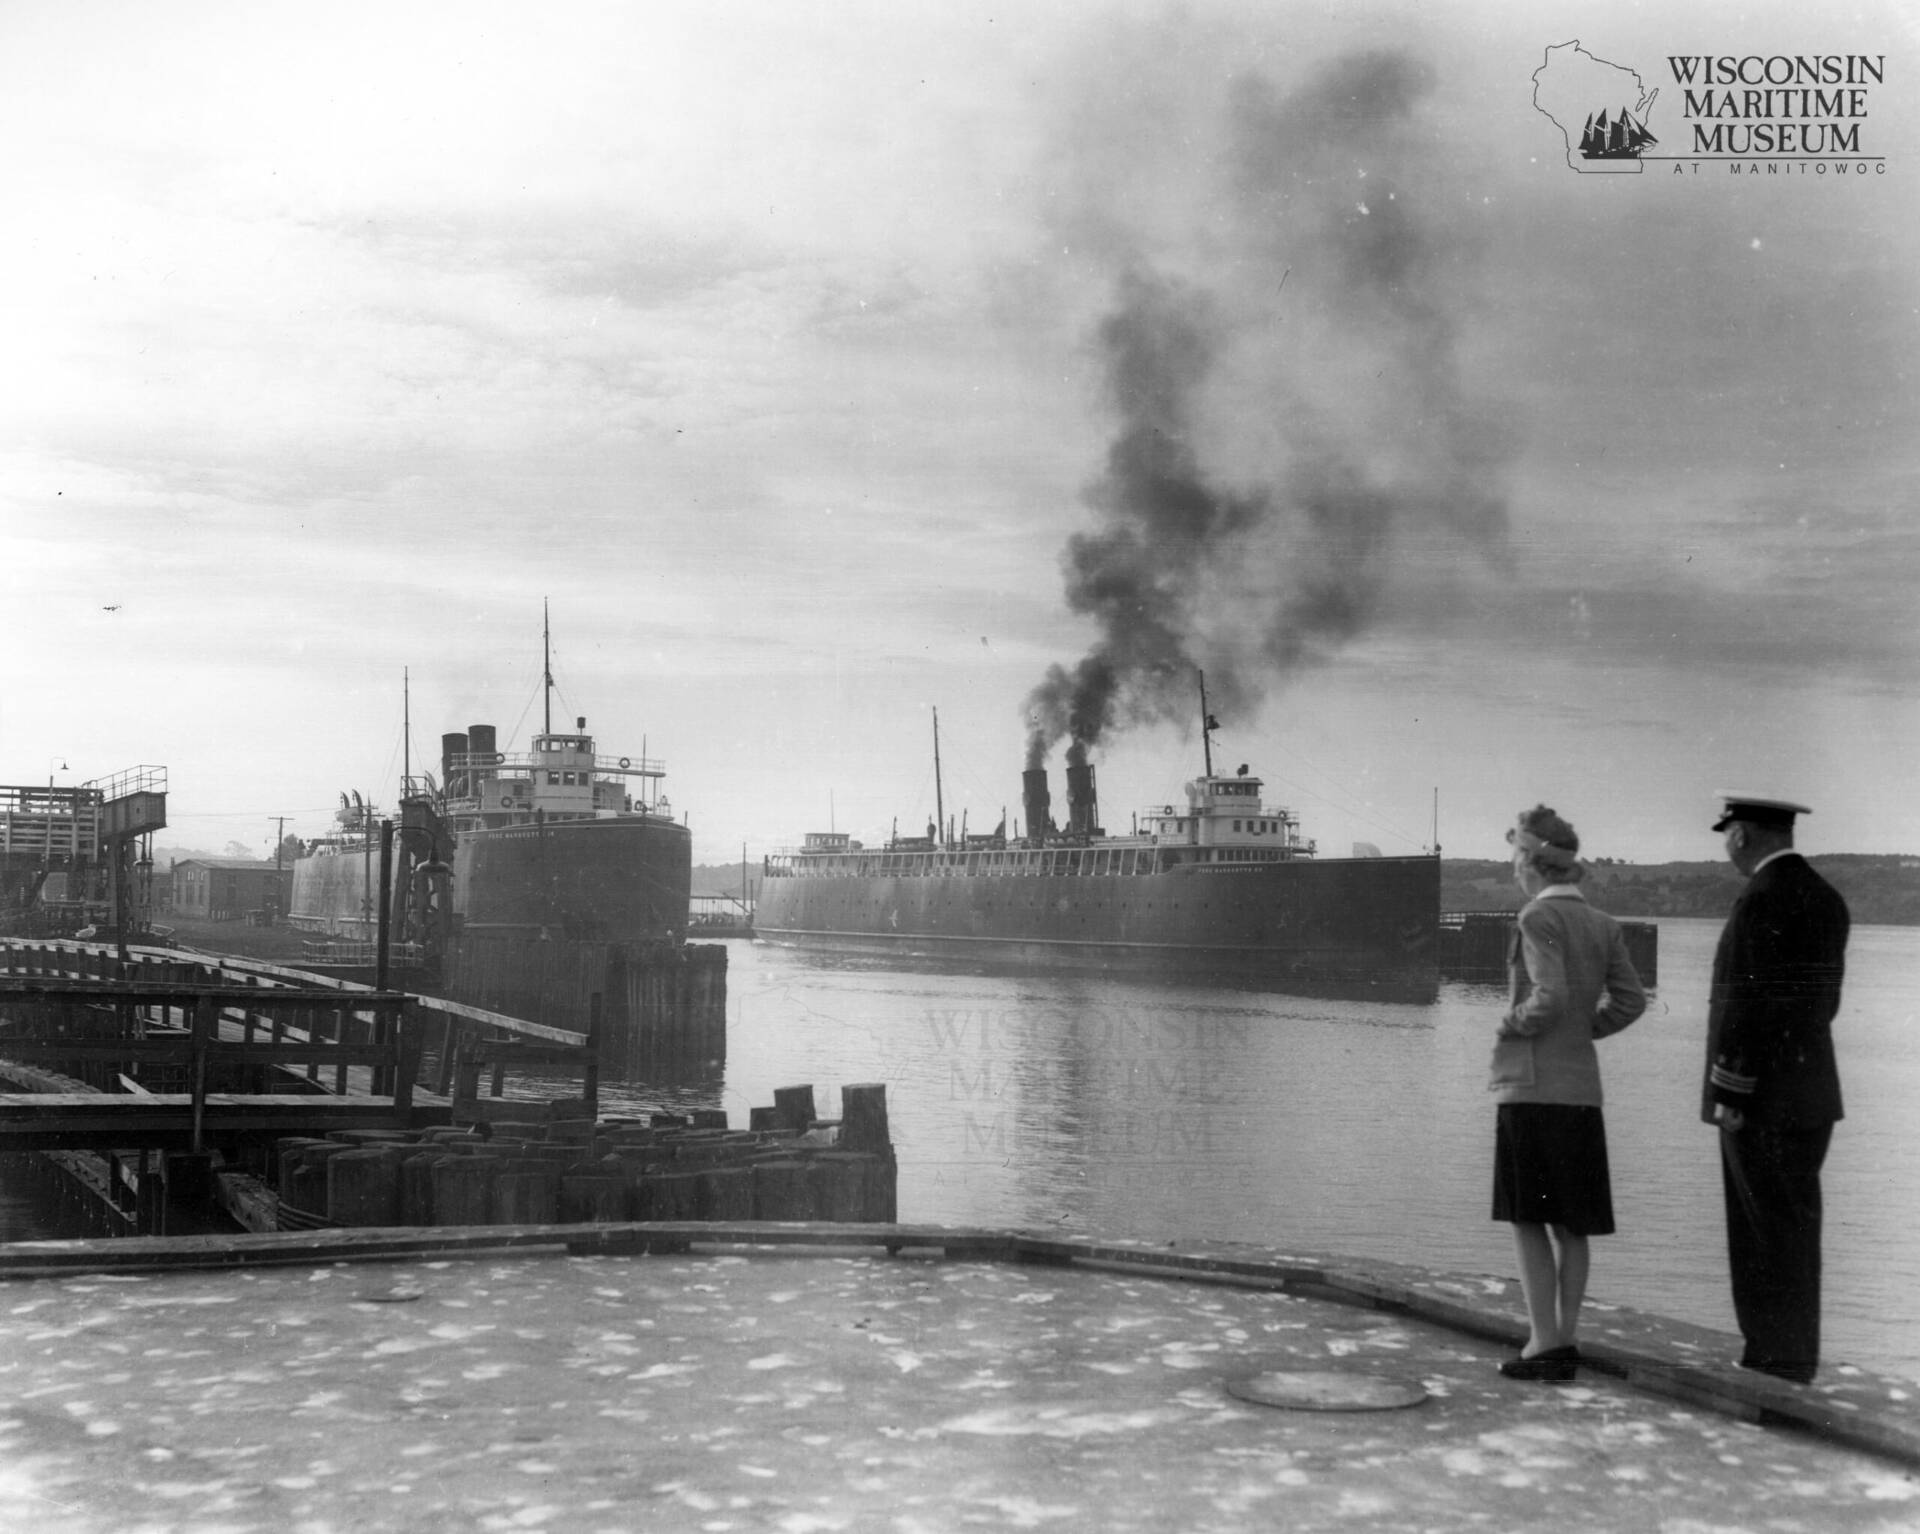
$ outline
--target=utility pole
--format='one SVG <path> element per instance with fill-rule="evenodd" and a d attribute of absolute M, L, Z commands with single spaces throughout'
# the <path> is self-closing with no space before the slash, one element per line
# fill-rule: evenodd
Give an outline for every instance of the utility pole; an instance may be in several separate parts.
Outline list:
<path fill-rule="evenodd" d="M 944 848 L 947 841 L 941 780 L 937 707 L 932 712 L 934 765 L 936 794 L 936 845 Z"/>
<path fill-rule="evenodd" d="M 270 912 L 275 919 L 284 914 L 281 908 L 283 883 L 282 879 L 283 861 L 284 827 L 287 816 L 274 817 L 276 821 L 275 866 L 275 877 Z"/>

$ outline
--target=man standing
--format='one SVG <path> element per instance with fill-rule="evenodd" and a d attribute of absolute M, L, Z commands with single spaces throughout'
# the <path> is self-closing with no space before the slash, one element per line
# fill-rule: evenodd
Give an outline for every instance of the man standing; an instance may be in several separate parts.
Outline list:
<path fill-rule="evenodd" d="M 1745 1345 L 1740 1365 L 1800 1383 L 1812 1381 L 1818 1367 L 1821 1258 L 1821 1169 L 1842 1105 L 1830 1027 L 1840 1002 L 1850 915 L 1842 898 L 1793 848 L 1794 817 L 1810 812 L 1804 805 L 1743 795 L 1723 795 L 1723 812 L 1712 829 L 1724 832 L 1728 857 L 1748 879 L 1719 940 L 1712 973 L 1702 1117 L 1719 1127 L 1734 1307 Z"/>

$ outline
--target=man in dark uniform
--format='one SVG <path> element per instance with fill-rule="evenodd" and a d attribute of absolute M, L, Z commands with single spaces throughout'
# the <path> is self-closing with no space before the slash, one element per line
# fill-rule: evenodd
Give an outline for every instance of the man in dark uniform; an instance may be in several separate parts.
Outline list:
<path fill-rule="evenodd" d="M 1745 1345 L 1740 1365 L 1801 1383 L 1813 1380 L 1818 1365 L 1821 1256 L 1821 1169 L 1842 1104 L 1830 1027 L 1840 1002 L 1850 915 L 1841 896 L 1793 849 L 1794 816 L 1811 812 L 1803 805 L 1744 795 L 1723 795 L 1723 813 L 1712 829 L 1724 832 L 1728 857 L 1748 879 L 1719 940 L 1712 975 L 1702 1119 L 1719 1127 L 1734 1307 Z"/>

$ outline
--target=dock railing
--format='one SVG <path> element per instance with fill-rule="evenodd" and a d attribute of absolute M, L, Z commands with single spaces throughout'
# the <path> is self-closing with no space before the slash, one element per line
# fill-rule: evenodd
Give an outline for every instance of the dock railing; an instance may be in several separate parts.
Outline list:
<path fill-rule="evenodd" d="M 425 1121 L 485 1117 L 476 1072 L 492 1066 L 491 1097 L 502 1096 L 506 1069 L 515 1063 L 579 1072 L 588 1115 L 597 1107 L 597 1029 L 581 1034 L 427 996 L 367 986 L 275 965 L 181 954 L 172 950 L 115 947 L 77 942 L 0 939 L 0 1066 L 19 1083 L 23 1067 L 38 1091 L 0 1098 L 0 1145 L 24 1150 L 141 1142 L 162 1130 L 198 1151 L 214 1130 L 255 1132 L 306 1121 L 398 1128 Z M 415 1101 L 429 1042 L 439 1054 L 432 1102 Z"/>

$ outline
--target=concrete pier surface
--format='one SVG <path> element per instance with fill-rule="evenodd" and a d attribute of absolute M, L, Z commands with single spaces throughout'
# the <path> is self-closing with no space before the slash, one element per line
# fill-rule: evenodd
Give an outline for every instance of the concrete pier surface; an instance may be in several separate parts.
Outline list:
<path fill-rule="evenodd" d="M 1128 1530 L 1637 1530 L 1702 1533 L 1920 1529 L 1920 1386 L 1834 1363 L 1811 1388 L 1781 1384 L 1731 1368 L 1736 1339 L 1598 1305 L 1582 1344 L 1597 1362 L 1569 1386 L 1525 1385 L 1496 1372 L 1520 1330 L 1518 1294 L 1503 1280 L 1244 1248 L 1148 1248 L 1008 1233 L 863 1226 L 738 1229 L 598 1225 L 17 1244 L 1 1249 L 0 1528 L 59 1533 L 409 1530 Z M 1231 1392 L 1253 1376 L 1408 1385 L 1418 1404 L 1383 1410 L 1298 1410 L 1248 1403 Z"/>

